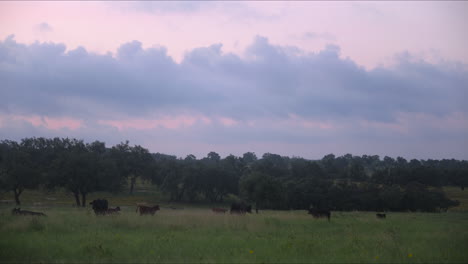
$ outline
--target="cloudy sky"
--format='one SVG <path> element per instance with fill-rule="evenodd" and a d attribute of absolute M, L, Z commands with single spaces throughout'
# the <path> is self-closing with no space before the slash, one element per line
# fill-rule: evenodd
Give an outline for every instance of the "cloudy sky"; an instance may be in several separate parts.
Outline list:
<path fill-rule="evenodd" d="M 176 155 L 182 157 L 192 153 L 200 159 L 213 150 L 224 156 L 231 154 L 239 156 L 250 150 L 260 156 L 266 152 L 317 159 L 329 153 L 340 155 L 348 153 L 424 159 L 433 158 L 468 159 L 468 35 L 465 27 L 468 2 L 289 2 L 147 2 L 65 2 L 0 2 L 0 139 L 20 140 L 25 137 L 75 137 L 89 141 L 96 140 L 105 141 L 109 147 L 125 140 L 147 147 L 150 151 Z"/>

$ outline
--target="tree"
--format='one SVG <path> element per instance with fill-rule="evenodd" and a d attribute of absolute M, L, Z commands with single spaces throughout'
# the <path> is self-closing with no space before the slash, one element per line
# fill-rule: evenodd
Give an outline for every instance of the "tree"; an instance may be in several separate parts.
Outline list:
<path fill-rule="evenodd" d="M 290 161 L 291 178 L 323 178 L 325 174 L 324 173 L 321 167 L 315 162 L 303 159 L 304 158 L 293 158 Z"/>
<path fill-rule="evenodd" d="M 152 164 L 154 161 L 151 155 L 148 150 L 138 145 L 132 146 L 134 147 L 129 146 L 128 141 L 124 142 L 126 143 L 121 143 L 111 148 L 111 155 L 113 159 L 117 161 L 119 171 L 128 178 L 130 179 L 130 194 L 133 194 L 135 184 L 138 177 L 142 177 L 146 179 L 151 179 L 151 172 L 153 168 Z"/>
<path fill-rule="evenodd" d="M 262 158 L 262 159 L 255 163 L 253 170 L 273 177 L 274 178 L 287 177 L 289 174 L 289 157 L 283 157 L 277 154 L 265 153 Z"/>
<path fill-rule="evenodd" d="M 280 181 L 268 175 L 262 173 L 256 172 L 251 173 L 242 177 L 239 184 L 240 188 L 240 192 L 242 197 L 247 200 L 255 202 L 256 207 L 279 209 L 284 207 L 284 196 L 283 187 Z"/>
<path fill-rule="evenodd" d="M 48 142 L 48 149 L 53 154 L 49 155 L 54 158 L 49 167 L 47 175 L 47 186 L 50 190 L 56 187 L 62 187 L 69 191 L 73 194 L 77 206 L 86 207 L 86 198 L 89 193 L 97 191 L 119 192 L 125 183 L 125 179 L 118 169 L 117 164 L 117 160 L 113 159 L 109 151 L 105 146 L 105 143 L 97 141 L 87 144 L 83 140 L 71 139 L 65 139 L 56 139 Z"/>
<path fill-rule="evenodd" d="M 203 170 L 203 166 L 201 162 L 197 160 L 194 155 L 188 155 L 184 160 L 182 175 L 182 182 L 183 186 L 181 186 L 184 190 L 180 193 L 184 194 L 185 193 L 191 203 L 196 200 L 197 195 L 201 190 L 201 185 L 200 180 L 202 177 Z"/>
<path fill-rule="evenodd" d="M 104 168 L 102 161 L 103 150 L 105 152 L 105 146 L 100 142 L 95 142 L 91 144 L 86 144 L 81 140 L 71 139 L 73 140 L 65 139 L 62 142 L 64 148 L 61 152 L 58 158 L 54 159 L 54 172 L 51 178 L 52 186 L 60 186 L 71 192 L 74 196 L 77 206 L 85 207 L 87 194 L 99 190 L 105 190 L 106 185 L 101 178 L 106 170 Z"/>
<path fill-rule="evenodd" d="M 347 169 L 347 175 L 348 179 L 349 179 L 357 181 L 361 181 L 366 180 L 366 177 L 363 165 L 358 161 L 357 161 L 354 160 L 350 162 Z"/>
<path fill-rule="evenodd" d="M 24 141 L 19 144 L 13 141 L 5 140 L 0 142 L 0 154 L 1 158 L 0 169 L 0 184 L 1 188 L 13 192 L 15 201 L 17 205 L 20 205 L 20 196 L 26 188 L 34 188 L 38 186 L 41 181 L 39 172 L 33 158 L 33 148 L 28 146 Z"/>
<path fill-rule="evenodd" d="M 176 159 L 167 159 L 159 168 L 159 172 L 162 176 L 163 180 L 162 185 L 162 189 L 170 194 L 170 201 L 180 201 L 185 193 L 185 187 L 183 183 L 183 179 L 184 175 L 183 173 L 183 169 L 181 165 L 181 161 Z"/>
<path fill-rule="evenodd" d="M 336 178 L 336 176 L 338 173 L 338 169 L 335 163 L 335 155 L 331 154 L 327 154 L 329 155 L 325 155 L 322 159 L 321 162 L 326 173 L 330 175 L 332 178 Z"/>
<path fill-rule="evenodd" d="M 246 165 L 248 165 L 257 161 L 258 159 L 255 153 L 251 152 L 248 152 L 244 153 L 241 159 L 242 163 Z"/>
<path fill-rule="evenodd" d="M 221 159 L 220 155 L 218 153 L 211 151 L 213 152 L 208 153 L 206 159 L 208 160 L 216 163 L 220 161 Z"/>
<path fill-rule="evenodd" d="M 382 209 L 394 211 L 402 210 L 402 202 L 404 195 L 403 191 L 401 189 L 398 185 L 391 185 L 393 186 L 388 186 L 384 187 L 384 188 L 379 195 L 379 197 L 382 201 L 383 204 Z"/>

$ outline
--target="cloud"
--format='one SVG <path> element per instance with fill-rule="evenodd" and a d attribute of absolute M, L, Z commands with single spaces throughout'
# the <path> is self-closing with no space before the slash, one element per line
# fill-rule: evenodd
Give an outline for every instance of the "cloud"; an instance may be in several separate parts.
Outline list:
<path fill-rule="evenodd" d="M 306 32 L 305 34 L 304 32 L 303 38 L 306 39 L 315 40 L 322 39 L 326 41 L 336 41 L 336 37 L 334 35 L 327 32 L 318 33 L 314 32 Z"/>
<path fill-rule="evenodd" d="M 155 145 L 154 139 L 170 151 L 170 141 L 182 152 L 184 141 L 186 145 L 227 146 L 235 148 L 261 145 L 264 150 L 273 145 L 329 146 L 327 152 L 333 151 L 335 144 L 343 146 L 372 142 L 395 142 L 393 152 L 398 154 L 397 144 L 417 145 L 407 153 L 432 153 L 429 147 L 434 140 L 447 141 L 446 149 L 452 148 L 456 155 L 467 157 L 468 153 L 460 149 L 467 144 L 465 138 L 468 131 L 468 106 L 465 102 L 468 90 L 468 77 L 466 65 L 449 62 L 431 64 L 405 52 L 395 57 L 396 63 L 390 68 L 365 69 L 348 58 L 341 58 L 340 46 L 330 45 L 318 52 L 308 53 L 296 47 L 272 45 L 266 37 L 257 36 L 241 57 L 231 53 L 225 53 L 221 43 L 188 51 L 181 63 L 177 63 L 168 55 L 166 47 L 156 46 L 145 49 L 139 40 L 122 44 L 115 56 L 94 54 L 81 47 L 67 51 L 65 45 L 57 43 L 42 43 L 24 44 L 16 42 L 13 35 L 0 42 L 0 137 L 52 135 L 72 135 L 118 143 L 125 139 L 134 139 L 135 143 Z M 391 144 L 376 144 L 365 148 L 384 152 Z M 289 150 L 291 156 L 307 152 L 305 146 L 299 153 Z"/>
<path fill-rule="evenodd" d="M 36 25 L 35 28 L 38 31 L 43 33 L 52 32 L 53 30 L 52 26 L 51 26 L 47 23 L 46 22 L 42 22 L 42 23 Z"/>
<path fill-rule="evenodd" d="M 215 3 L 202 1 L 131 1 L 133 2 L 113 3 L 109 3 L 112 7 L 117 8 L 121 8 L 126 11 L 128 10 L 136 12 L 153 13 L 191 13 L 196 12 L 203 8 L 214 6 Z"/>

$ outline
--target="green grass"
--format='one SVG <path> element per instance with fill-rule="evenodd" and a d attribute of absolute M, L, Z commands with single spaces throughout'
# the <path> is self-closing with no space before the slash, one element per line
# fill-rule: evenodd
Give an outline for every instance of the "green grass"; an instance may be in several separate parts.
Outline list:
<path fill-rule="evenodd" d="M 152 263 L 156 262 L 263 263 L 348 263 L 352 262 L 371 263 L 468 263 L 468 214 L 456 212 L 438 214 L 420 213 L 389 213 L 386 220 L 376 219 L 374 213 L 356 212 L 345 213 L 333 212 L 331 222 L 321 219 L 313 219 L 303 211 L 263 211 L 257 215 L 216 215 L 207 209 L 161 210 L 154 216 L 140 216 L 135 213 L 135 207 L 123 207 L 122 215 L 97 217 L 88 209 L 65 207 L 53 207 L 41 209 L 49 216 L 42 218 L 11 216 L 9 207 L 3 206 L 0 210 L 0 262 L 91 262 L 95 263 L 124 262 Z"/>
<path fill-rule="evenodd" d="M 388 213 L 385 220 L 376 219 L 373 212 L 333 212 L 330 224 L 325 219 L 314 219 L 304 211 L 262 211 L 257 215 L 217 215 L 208 210 L 209 204 L 175 204 L 161 203 L 163 197 L 155 187 L 139 183 L 133 196 L 126 194 L 93 193 L 88 198 L 88 202 L 96 198 L 108 198 L 111 207 L 119 205 L 123 211 L 119 216 L 96 217 L 90 209 L 73 207 L 73 196 L 62 191 L 51 193 L 26 190 L 21 197 L 22 208 L 46 213 L 49 217 L 39 218 L 11 216 L 12 203 L 3 203 L 0 207 L 0 262 L 115 263 L 153 263 L 157 262 L 172 263 L 180 262 L 229 263 L 439 263 L 468 263 L 468 191 L 453 187 L 444 188 L 450 198 L 459 200 L 461 205 L 444 213 Z M 140 216 L 135 213 L 135 203 L 161 204 L 162 209 L 154 216 Z M 11 200 L 11 193 L 2 193 L 0 200 Z M 175 206 L 184 210 L 170 210 L 168 206 Z"/>

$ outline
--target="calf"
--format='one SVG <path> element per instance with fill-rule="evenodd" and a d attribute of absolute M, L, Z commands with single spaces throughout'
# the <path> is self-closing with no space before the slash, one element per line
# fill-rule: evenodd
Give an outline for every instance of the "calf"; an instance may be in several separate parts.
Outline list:
<path fill-rule="evenodd" d="M 160 210 L 159 205 L 158 205 L 151 207 L 141 205 L 137 205 L 137 212 L 139 209 L 140 215 L 144 215 L 149 214 L 153 215 L 157 212 L 156 211 Z"/>
<path fill-rule="evenodd" d="M 386 218 L 386 214 L 382 213 L 377 213 L 376 216 L 378 219 L 385 219 Z"/>
<path fill-rule="evenodd" d="M 226 213 L 227 209 L 219 208 L 212 208 L 212 211 L 216 213 Z"/>
<path fill-rule="evenodd" d="M 110 208 L 106 210 L 106 214 L 119 214 L 119 213 L 121 210 L 119 206 L 115 208 Z"/>
<path fill-rule="evenodd" d="M 44 213 L 40 212 L 35 212 L 24 210 L 19 209 L 21 208 L 15 208 L 12 210 L 12 214 L 15 215 L 21 215 L 38 216 L 47 216 Z"/>

